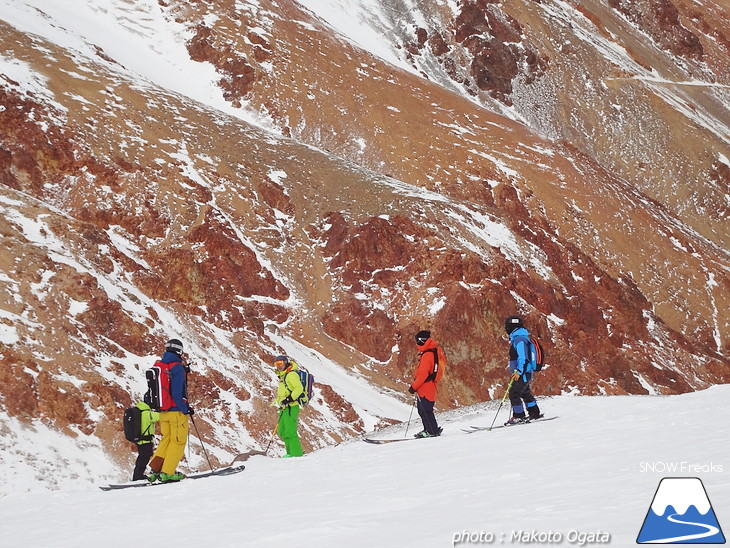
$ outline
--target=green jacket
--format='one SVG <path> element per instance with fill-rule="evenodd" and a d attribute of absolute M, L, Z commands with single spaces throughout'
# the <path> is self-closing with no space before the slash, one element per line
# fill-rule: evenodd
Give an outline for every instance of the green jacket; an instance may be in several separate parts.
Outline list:
<path fill-rule="evenodd" d="M 138 442 L 138 445 L 149 443 L 152 443 L 154 437 L 155 431 L 154 423 L 159 420 L 159 413 L 151 410 L 150 406 L 143 401 L 139 401 L 135 406 L 141 410 L 141 430 L 143 438 Z"/>
<path fill-rule="evenodd" d="M 292 360 L 289 360 L 290 366 L 283 371 L 276 371 L 279 378 L 279 384 L 277 394 L 276 404 L 281 407 L 283 401 L 290 397 L 292 401 L 284 406 L 299 406 L 298 399 L 304 392 L 304 388 L 299 376 L 296 372 L 299 368 L 298 364 Z"/>

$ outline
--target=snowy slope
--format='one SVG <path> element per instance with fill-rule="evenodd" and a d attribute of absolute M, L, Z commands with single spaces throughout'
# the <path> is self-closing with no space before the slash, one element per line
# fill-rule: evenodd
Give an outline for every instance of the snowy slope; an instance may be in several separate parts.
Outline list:
<path fill-rule="evenodd" d="M 706 422 L 722 410 L 730 394 L 729 385 L 680 396 L 575 397 L 565 396 L 542 400 L 543 411 L 560 419 L 521 427 L 465 435 L 460 429 L 472 424 L 488 424 L 494 416 L 495 404 L 454 411 L 440 417 L 446 433 L 441 438 L 377 446 L 355 440 L 296 459 L 279 460 L 259 457 L 249 460 L 246 472 L 236 476 L 184 482 L 177 485 L 109 492 L 87 488 L 50 493 L 16 494 L 0 499 L 1 531 L 4 546 L 54 547 L 153 545 L 172 542 L 179 547 L 219 546 L 420 547 L 454 546 L 460 535 L 485 540 L 493 533 L 493 545 L 595 545 L 632 546 L 661 479 L 672 475 L 701 478 L 720 524 L 730 530 L 730 484 L 728 480 L 727 443 L 730 427 L 726 421 Z M 378 435 L 383 437 L 402 436 L 406 427 L 400 425 Z M 526 542 L 523 535 L 536 535 L 544 541 Z"/>
<path fill-rule="evenodd" d="M 61 1 L 31 0 L 20 2 L 0 0 L 2 19 L 20 30 L 36 34 L 76 52 L 93 57 L 100 51 L 113 60 L 117 69 L 121 66 L 138 80 L 140 85 L 147 82 L 183 95 L 255 125 L 266 125 L 257 114 L 247 110 L 233 108 L 224 100 L 220 89 L 216 83 L 219 78 L 211 64 L 192 61 L 184 45 L 188 37 L 186 29 L 180 24 L 166 19 L 159 4 L 150 0 L 138 0 L 122 3 L 105 3 L 94 0 L 85 0 L 69 3 Z"/>

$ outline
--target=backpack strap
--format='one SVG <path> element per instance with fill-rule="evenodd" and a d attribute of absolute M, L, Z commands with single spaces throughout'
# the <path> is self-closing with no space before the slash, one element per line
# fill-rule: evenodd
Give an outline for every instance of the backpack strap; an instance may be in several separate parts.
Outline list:
<path fill-rule="evenodd" d="M 148 442 L 154 440 L 154 422 L 152 419 L 152 409 L 139 409 L 142 416 L 146 412 L 149 418 L 149 423 L 146 428 L 141 432 L 140 441 L 146 441 Z M 141 416 L 141 420 L 143 420 Z"/>
<path fill-rule="evenodd" d="M 288 398 L 292 402 L 297 401 L 295 402 L 300 403 L 301 399 L 306 395 L 306 387 L 303 386 L 303 391 L 301 395 L 295 400 L 295 399 L 291 397 L 293 390 L 289 386 L 286 381 L 287 376 L 291 373 L 295 373 L 299 378 L 299 373 L 294 370 L 289 370 L 283 375 L 282 379 L 284 386 L 289 390 L 289 396 L 282 401 L 283 404 Z"/>
<path fill-rule="evenodd" d="M 432 348 L 423 351 L 419 354 L 422 355 L 427 352 L 433 352 L 434 356 L 434 366 L 433 371 L 429 374 L 424 382 L 435 382 L 439 367 L 438 348 Z"/>

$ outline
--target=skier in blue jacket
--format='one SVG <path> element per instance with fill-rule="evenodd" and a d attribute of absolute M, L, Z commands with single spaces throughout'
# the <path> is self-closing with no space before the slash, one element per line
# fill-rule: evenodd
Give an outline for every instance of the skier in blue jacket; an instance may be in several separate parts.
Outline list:
<path fill-rule="evenodd" d="M 151 472 L 148 476 L 148 481 L 172 482 L 186 478 L 184 474 L 175 469 L 184 455 L 189 429 L 189 417 L 193 417 L 194 411 L 187 401 L 187 374 L 189 370 L 189 366 L 183 363 L 183 343 L 177 339 L 170 339 L 166 345 L 165 352 L 155 365 L 161 369 L 160 412 L 159 421 L 162 438 L 156 450 L 150 463 Z"/>
<path fill-rule="evenodd" d="M 535 419 L 542 416 L 537 403 L 531 391 L 530 384 L 536 367 L 534 354 L 530 350 L 529 331 L 524 327 L 521 316 L 509 316 L 505 322 L 505 329 L 510 339 L 509 360 L 509 367 L 513 378 L 509 392 L 510 401 L 512 406 L 512 416 L 506 424 L 512 424 L 524 422 L 528 419 Z M 524 409 L 527 408 L 527 416 Z"/>

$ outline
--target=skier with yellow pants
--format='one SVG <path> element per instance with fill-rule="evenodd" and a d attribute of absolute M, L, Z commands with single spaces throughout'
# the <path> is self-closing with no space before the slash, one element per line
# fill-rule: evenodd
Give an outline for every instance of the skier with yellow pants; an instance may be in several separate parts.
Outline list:
<path fill-rule="evenodd" d="M 150 482 L 160 481 L 164 483 L 169 482 L 179 481 L 185 478 L 185 474 L 177 471 L 176 467 L 184 455 L 189 429 L 189 417 L 193 416 L 194 410 L 187 402 L 187 375 L 189 371 L 189 365 L 183 364 L 183 343 L 177 339 L 171 339 L 167 344 L 162 358 L 155 363 L 155 367 L 160 369 L 158 396 L 160 400 L 160 412 L 159 421 L 162 438 L 149 464 L 152 471 L 147 477 Z"/>
<path fill-rule="evenodd" d="M 283 354 L 275 358 L 274 363 L 279 381 L 275 405 L 279 408 L 278 415 L 278 433 L 285 445 L 286 453 L 282 458 L 297 457 L 303 456 L 303 451 L 298 434 L 298 418 L 300 410 L 299 400 L 304 394 L 304 388 L 298 373 L 298 364 Z"/>

